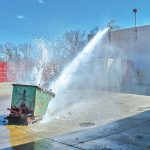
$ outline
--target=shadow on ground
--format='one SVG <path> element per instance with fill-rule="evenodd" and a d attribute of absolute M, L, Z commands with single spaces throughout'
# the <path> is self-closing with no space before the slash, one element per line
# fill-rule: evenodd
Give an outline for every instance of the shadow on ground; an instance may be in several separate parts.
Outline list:
<path fill-rule="evenodd" d="M 50 137 L 39 141 L 26 144 L 10 148 L 6 148 L 5 150 L 20 150 L 18 149 L 24 150 L 28 149 L 33 150 L 45 150 L 49 149 L 52 150 L 59 149 L 76 150 L 80 149 L 85 150 L 149 150 L 150 148 L 150 111 L 146 111 L 130 117 L 115 121 L 111 123 L 104 125 L 106 126 L 92 128 L 88 128 L 84 130 L 70 133 L 59 136 L 54 137 Z"/>

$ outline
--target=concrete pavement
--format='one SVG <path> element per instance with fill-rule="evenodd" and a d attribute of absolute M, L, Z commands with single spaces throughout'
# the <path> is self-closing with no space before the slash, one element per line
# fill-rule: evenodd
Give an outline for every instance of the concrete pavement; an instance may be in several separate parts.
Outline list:
<path fill-rule="evenodd" d="M 48 150 L 46 149 L 55 150 L 81 150 L 133 150 L 149 150 L 150 148 L 150 111 L 145 111 L 145 112 L 123 119 L 116 121 L 101 127 L 89 128 L 85 130 L 70 133 L 58 136 L 53 137 L 49 137 L 45 139 L 19 146 L 13 147 L 13 149 L 14 150 L 20 149 L 41 150 Z M 8 149 L 12 149 L 12 148 L 6 148 Z"/>
<path fill-rule="evenodd" d="M 44 149 L 56 150 L 62 149 L 66 150 L 75 149 L 108 150 L 146 150 L 150 149 L 150 97 L 148 96 L 120 93 L 103 94 L 95 92 L 91 95 L 88 91 L 84 96 L 85 91 L 80 91 L 82 98 L 82 103 L 73 107 L 69 108 L 51 121 L 44 126 L 39 124 L 31 125 L 33 126 L 13 125 L 7 125 L 7 122 L 3 122 L 4 116 L 8 114 L 7 107 L 10 107 L 11 99 L 11 87 L 8 83 L 7 85 L 3 84 L 0 87 L 4 92 L 0 92 L 0 132 L 1 130 L 0 139 L 0 149 L 21 149 L 30 150 L 35 149 L 39 150 Z M 70 92 L 68 93 L 72 97 L 72 93 Z M 7 90 L 4 89 L 9 89 L 9 93 Z M 73 93 L 74 95 L 77 93 Z M 75 99 L 77 97 L 73 97 Z M 87 100 L 84 102 L 83 100 Z"/>

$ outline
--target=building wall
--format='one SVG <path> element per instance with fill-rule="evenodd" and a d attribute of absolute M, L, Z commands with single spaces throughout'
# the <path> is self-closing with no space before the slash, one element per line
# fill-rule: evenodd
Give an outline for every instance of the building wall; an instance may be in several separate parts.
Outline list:
<path fill-rule="evenodd" d="M 144 56 L 148 54 L 150 54 L 150 41 L 149 43 L 150 35 L 150 24 L 149 26 L 145 26 L 137 27 L 137 39 L 135 39 L 136 35 L 135 34 L 135 28 L 124 29 L 120 30 L 112 31 L 111 38 L 111 42 L 115 45 L 120 48 L 125 52 L 129 54 L 129 56 L 135 59 L 137 58 L 134 58 L 140 55 L 140 56 Z"/>
<path fill-rule="evenodd" d="M 122 59 L 127 60 L 129 60 L 133 62 L 131 67 L 133 68 L 134 76 L 132 77 L 137 78 L 133 81 L 137 83 L 135 84 L 140 84 L 149 85 L 150 83 L 150 25 L 145 26 L 137 27 L 137 40 L 136 37 L 136 33 L 135 28 L 124 29 L 120 30 L 112 31 L 111 34 L 111 39 L 107 39 L 111 42 L 111 45 L 115 47 L 116 47 L 122 51 Z M 107 37 L 109 38 L 109 36 Z"/>

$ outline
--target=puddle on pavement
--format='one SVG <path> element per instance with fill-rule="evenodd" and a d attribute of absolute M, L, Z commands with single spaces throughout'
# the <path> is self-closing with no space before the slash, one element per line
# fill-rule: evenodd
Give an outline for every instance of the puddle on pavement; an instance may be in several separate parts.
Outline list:
<path fill-rule="evenodd" d="M 4 126 L 8 124 L 8 120 L 4 118 L 8 116 L 6 115 L 0 115 L 0 126 Z"/>

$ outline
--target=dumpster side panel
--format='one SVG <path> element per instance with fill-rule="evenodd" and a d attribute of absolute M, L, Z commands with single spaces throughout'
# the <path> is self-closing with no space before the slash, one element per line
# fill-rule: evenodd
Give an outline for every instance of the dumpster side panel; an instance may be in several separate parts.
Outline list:
<path fill-rule="evenodd" d="M 34 111 L 35 99 L 36 91 L 36 87 L 25 86 L 21 85 L 17 86 L 19 85 L 13 85 L 13 89 L 12 100 L 11 107 L 15 107 L 19 108 L 21 104 L 25 104 L 28 109 L 32 111 Z"/>
<path fill-rule="evenodd" d="M 35 103 L 34 116 L 40 116 L 44 115 L 47 109 L 48 105 L 50 101 L 53 97 L 54 96 L 52 96 L 46 92 L 41 89 L 37 89 L 36 92 L 36 98 Z"/>

